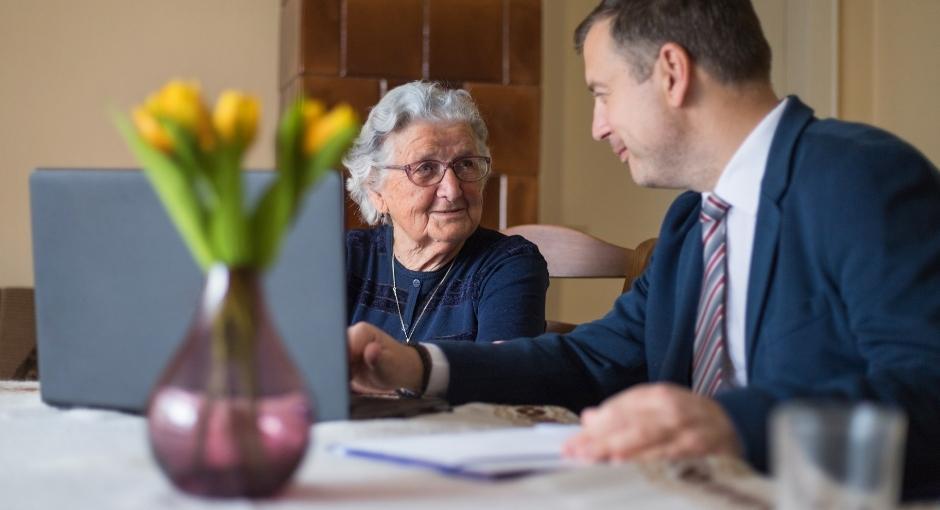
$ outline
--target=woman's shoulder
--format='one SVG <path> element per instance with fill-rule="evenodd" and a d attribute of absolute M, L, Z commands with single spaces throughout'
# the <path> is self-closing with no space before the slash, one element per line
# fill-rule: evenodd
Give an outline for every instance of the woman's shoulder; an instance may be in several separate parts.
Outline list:
<path fill-rule="evenodd" d="M 477 256 L 484 256 L 489 255 L 500 259 L 508 257 L 519 256 L 534 256 L 541 259 L 542 257 L 536 245 L 523 237 L 518 235 L 508 236 L 500 232 L 486 228 L 480 227 L 474 233 L 469 240 Z"/>
<path fill-rule="evenodd" d="M 346 236 L 346 251 L 347 269 L 352 273 L 360 273 L 381 260 L 385 256 L 386 250 L 385 230 L 382 226 L 373 228 L 348 230 Z"/>
<path fill-rule="evenodd" d="M 518 285 L 531 286 L 530 291 L 544 293 L 548 283 L 547 263 L 535 244 L 518 235 L 508 236 L 499 232 L 479 227 L 468 241 L 472 249 L 467 255 L 467 264 L 464 268 L 474 285 L 476 298 L 480 297 L 486 288 L 493 284 L 497 288 L 506 288 L 506 285 Z M 518 292 L 518 288 L 511 292 Z"/>
<path fill-rule="evenodd" d="M 347 231 L 346 236 L 346 240 L 347 250 L 365 251 L 369 251 L 373 250 L 377 247 L 383 245 L 384 241 L 384 228 L 380 227 L 372 227 L 374 228 L 354 229 Z"/>

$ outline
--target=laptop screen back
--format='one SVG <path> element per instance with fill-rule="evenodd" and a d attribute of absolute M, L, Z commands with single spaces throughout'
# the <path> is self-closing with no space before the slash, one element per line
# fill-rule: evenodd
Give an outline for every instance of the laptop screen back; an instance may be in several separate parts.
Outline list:
<path fill-rule="evenodd" d="M 53 405 L 100 407 L 143 412 L 151 388 L 191 324 L 204 280 L 145 178 L 139 171 L 39 169 L 30 179 L 40 381 L 43 400 Z M 345 341 L 346 314 L 342 180 L 332 171 L 313 189 L 283 246 L 278 261 L 265 278 L 266 299 L 274 324 L 305 378 L 316 405 L 318 420 L 347 419 L 349 408 Z M 275 174 L 268 172 L 247 172 L 246 187 L 250 199 L 256 198 Z"/>

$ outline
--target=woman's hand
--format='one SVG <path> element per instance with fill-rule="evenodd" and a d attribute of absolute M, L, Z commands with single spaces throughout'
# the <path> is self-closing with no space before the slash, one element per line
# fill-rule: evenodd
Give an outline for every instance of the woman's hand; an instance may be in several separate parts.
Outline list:
<path fill-rule="evenodd" d="M 398 342 L 383 331 L 368 323 L 360 322 L 348 327 L 348 351 L 350 384 L 353 391 L 359 393 L 388 393 L 400 388 L 405 388 L 420 394 L 424 368 L 420 356 L 415 349 Z"/>

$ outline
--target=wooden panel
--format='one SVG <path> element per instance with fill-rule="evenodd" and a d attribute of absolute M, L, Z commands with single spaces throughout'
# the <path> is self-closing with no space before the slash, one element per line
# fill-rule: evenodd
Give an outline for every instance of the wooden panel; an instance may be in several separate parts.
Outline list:
<path fill-rule="evenodd" d="M 440 80 L 434 80 L 437 84 L 446 89 L 464 89 L 465 83 L 460 81 Z M 398 79 L 389 79 L 385 81 L 385 90 L 383 94 L 399 86 L 412 82 L 414 80 Z"/>
<path fill-rule="evenodd" d="M 347 0 L 347 11 L 345 37 L 347 46 L 345 67 L 347 76 L 388 77 L 406 78 L 413 80 L 422 78 L 423 32 L 423 0 L 398 0 L 391 2 L 384 0 Z"/>
<path fill-rule="evenodd" d="M 499 230 L 503 229 L 509 226 L 537 222 L 538 202 L 538 176 L 511 176 L 496 173 L 490 176 L 483 194 L 483 209 L 481 223 L 484 227 Z"/>
<path fill-rule="evenodd" d="M 349 103 L 357 112 L 360 116 L 360 120 L 364 121 L 369 111 L 379 100 L 380 88 L 379 80 L 375 79 L 353 78 L 342 78 L 315 76 L 302 76 L 303 90 L 308 97 L 313 97 L 321 100 L 331 107 L 340 102 Z"/>
<path fill-rule="evenodd" d="M 385 80 L 385 89 L 383 95 L 389 91 L 401 85 L 411 82 L 413 80 L 401 79 L 395 79 L 391 79 Z"/>
<path fill-rule="evenodd" d="M 497 83 L 502 82 L 503 0 L 429 0 L 429 78 L 436 80 L 480 81 Z"/>
<path fill-rule="evenodd" d="M 301 11 L 301 43 L 302 73 L 333 74 L 339 74 L 340 68 L 340 0 L 303 0 Z"/>
<path fill-rule="evenodd" d="M 303 80 L 301 76 L 297 76 L 281 87 L 279 101 L 279 112 L 284 112 L 289 104 L 290 104 L 300 95 L 302 87 L 301 86 Z"/>
<path fill-rule="evenodd" d="M 446 87 L 468 89 L 478 104 L 490 130 L 490 146 L 494 159 L 494 174 L 484 193 L 483 224 L 493 228 L 520 223 L 536 222 L 540 133 L 541 28 L 541 0 L 281 0 L 281 47 L 279 74 L 282 108 L 302 92 L 332 105 L 341 100 L 350 103 L 364 119 L 383 93 L 399 85 L 421 78 L 443 82 Z M 356 206 L 347 200 L 347 226 L 361 226 Z"/>
<path fill-rule="evenodd" d="M 494 172 L 510 175 L 537 175 L 539 170 L 540 110 L 540 88 L 533 86 L 508 86 L 473 83 L 469 83 L 465 86 L 477 103 L 489 130 L 490 136 L 489 145 L 492 152 Z"/>
<path fill-rule="evenodd" d="M 283 0 L 279 23 L 279 54 L 278 85 L 282 89 L 300 73 L 301 48 L 300 41 L 301 0 Z"/>
<path fill-rule="evenodd" d="M 541 0 L 509 0 L 508 40 L 509 82 L 513 84 L 538 85 L 541 81 Z"/>
<path fill-rule="evenodd" d="M 25 378 L 27 372 L 34 371 L 36 340 L 34 293 L 32 288 L 23 288 L 11 287 L 0 289 L 0 379 Z"/>
<path fill-rule="evenodd" d="M 500 177 L 497 173 L 490 176 L 483 191 L 483 207 L 481 221 L 481 226 L 495 230 L 500 230 Z"/>
<path fill-rule="evenodd" d="M 537 176 L 509 176 L 507 179 L 508 183 L 507 202 L 507 210 L 506 225 L 509 226 L 523 224 L 536 223 L 538 219 L 538 180 Z"/>

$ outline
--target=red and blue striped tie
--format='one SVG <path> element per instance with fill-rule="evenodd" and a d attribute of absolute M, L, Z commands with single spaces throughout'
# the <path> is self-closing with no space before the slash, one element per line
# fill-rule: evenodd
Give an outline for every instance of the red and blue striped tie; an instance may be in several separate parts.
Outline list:
<path fill-rule="evenodd" d="M 692 375 L 692 388 L 695 393 L 707 396 L 713 396 L 728 385 L 731 378 L 731 364 L 727 351 L 725 321 L 726 314 L 725 299 L 727 284 L 726 259 L 727 252 L 725 216 L 731 206 L 712 193 L 703 200 L 700 221 L 702 225 L 703 245 L 703 279 L 695 329 L 693 366 Z"/>

